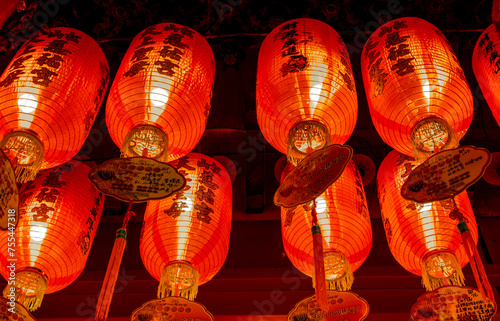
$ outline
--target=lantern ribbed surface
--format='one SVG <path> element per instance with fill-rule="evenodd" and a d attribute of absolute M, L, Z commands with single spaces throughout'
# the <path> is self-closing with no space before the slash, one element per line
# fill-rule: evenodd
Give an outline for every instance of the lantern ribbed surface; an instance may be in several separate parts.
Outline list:
<path fill-rule="evenodd" d="M 325 131 L 333 143 L 343 144 L 349 137 L 354 129 L 357 118 L 357 96 L 348 53 L 343 41 L 335 30 L 323 22 L 311 19 L 302 18 L 289 21 L 275 28 L 265 39 L 261 46 L 258 59 L 256 96 L 257 102 L 257 117 L 260 128 L 267 141 L 280 152 L 287 153 L 287 136 L 297 124 L 307 121 L 315 121 L 326 127 Z"/>
<path fill-rule="evenodd" d="M 212 158 L 201 154 L 192 153 L 170 163 L 186 177 L 186 187 L 172 196 L 158 201 L 149 201 L 146 209 L 140 244 L 140 251 L 142 260 L 146 268 L 155 279 L 160 280 L 167 265 L 174 263 L 186 263 L 196 270 L 199 275 L 199 285 L 209 281 L 222 267 L 228 252 L 232 213 L 232 187 L 230 178 L 225 168 Z"/>
<path fill-rule="evenodd" d="M 146 125 L 160 130 L 159 135 L 166 135 L 168 142 L 168 154 L 164 161 L 177 159 L 193 149 L 203 134 L 210 108 L 215 70 L 215 62 L 212 50 L 204 37 L 193 30 L 184 26 L 172 23 L 162 23 L 148 27 L 134 38 L 123 59 L 109 93 L 106 109 L 106 120 L 111 137 L 117 146 L 122 148 L 127 135 L 136 127 Z M 156 157 L 157 149 L 164 147 L 150 148 L 148 157 Z M 133 139 L 127 139 L 127 144 L 138 144 Z M 134 153 L 141 157 L 141 151 L 132 151 L 132 157 Z"/>
<path fill-rule="evenodd" d="M 80 162 L 72 160 L 58 167 L 40 172 L 35 180 L 22 186 L 19 197 L 19 219 L 15 234 L 16 282 L 25 282 L 22 273 L 43 276 L 47 281 L 46 294 L 61 290 L 73 282 L 83 270 L 98 226 L 104 203 L 104 195 L 97 190 L 87 177 L 91 168 Z M 7 233 L 3 233 L 0 238 L 0 272 L 4 278 L 9 279 L 9 254 L 8 237 Z"/>
<path fill-rule="evenodd" d="M 410 138 L 419 123 L 429 118 L 437 118 L 445 121 L 454 131 L 460 140 L 469 128 L 473 115 L 473 102 L 471 93 L 463 71 L 451 46 L 439 29 L 422 19 L 410 17 L 393 20 L 378 28 L 370 37 L 363 49 L 361 57 L 361 67 L 365 89 L 373 123 L 381 138 L 389 145 L 398 151 L 407 155 L 414 155 Z M 424 144 L 421 148 L 431 153 L 434 145 L 441 148 L 453 140 L 448 134 L 439 128 L 439 132 L 429 133 L 422 133 Z"/>
<path fill-rule="evenodd" d="M 329 253 L 338 252 L 347 258 L 353 272 L 358 269 L 368 256 L 372 243 L 372 232 L 365 194 L 360 175 L 353 162 L 349 162 L 339 179 L 332 184 L 323 194 L 316 199 L 316 208 L 319 225 L 323 236 L 323 245 L 325 256 L 325 264 L 327 280 L 331 277 L 328 272 Z M 310 210 L 305 210 L 303 205 L 288 209 L 281 207 L 282 237 L 285 250 L 292 264 L 303 273 L 312 277 L 314 270 L 313 239 L 311 234 L 312 218 Z"/>
<path fill-rule="evenodd" d="M 401 154 L 396 151 L 392 151 L 386 156 L 379 169 L 377 177 L 378 191 L 382 218 L 390 250 L 395 258 L 403 268 L 416 275 L 422 275 L 422 265 L 424 258 L 434 251 L 445 251 L 455 254 L 461 267 L 465 266 L 469 261 L 462 243 L 462 238 L 457 228 L 458 221 L 449 217 L 451 208 L 441 202 L 419 203 L 406 200 L 402 197 L 400 191 L 403 184 L 410 173 L 419 164 L 411 157 Z M 478 239 L 478 228 L 467 193 L 466 191 L 455 197 L 456 204 L 461 212 L 468 221 L 467 225 L 471 232 L 476 243 Z"/>
<path fill-rule="evenodd" d="M 485 30 L 479 38 L 475 46 L 472 59 L 473 70 L 482 92 L 497 122 L 500 126 L 500 40 L 500 34 L 494 24 L 492 24 Z"/>
<path fill-rule="evenodd" d="M 51 168 L 65 163 L 78 153 L 86 139 L 92 126 L 107 88 L 109 77 L 109 69 L 107 60 L 98 44 L 89 36 L 77 30 L 63 27 L 50 29 L 48 34 L 40 33 L 22 46 L 7 67 L 0 78 L 0 141 L 13 131 L 21 131 L 25 134 L 34 136 L 43 146 L 43 161 L 40 165 L 42 169 Z M 17 142 L 2 142 L 2 148 L 6 149 L 6 154 L 12 159 L 17 156 L 18 165 L 24 165 L 33 162 L 33 157 L 25 154 L 30 151 L 25 138 Z"/>

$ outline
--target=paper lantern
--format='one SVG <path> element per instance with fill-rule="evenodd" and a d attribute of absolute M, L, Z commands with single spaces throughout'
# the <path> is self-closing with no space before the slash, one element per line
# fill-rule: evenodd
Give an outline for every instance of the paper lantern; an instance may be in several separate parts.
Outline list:
<path fill-rule="evenodd" d="M 203 134 L 210 108 L 210 103 L 214 81 L 215 65 L 213 53 L 208 43 L 200 34 L 189 28 L 173 23 L 161 23 L 147 28 L 134 38 L 123 59 L 109 93 L 106 109 L 106 120 L 111 137 L 117 146 L 122 147 L 122 156 L 146 156 L 164 161 L 177 159 L 193 149 Z"/>
<path fill-rule="evenodd" d="M 500 37 L 498 29 L 492 24 L 485 30 L 479 38 L 475 46 L 472 59 L 473 70 L 482 92 L 498 124 L 500 125 L 500 49 Z"/>
<path fill-rule="evenodd" d="M 458 221 L 449 217 L 452 207 L 449 201 L 443 202 L 418 203 L 406 200 L 402 197 L 400 191 L 403 184 L 410 173 L 418 164 L 412 157 L 401 154 L 396 151 L 392 151 L 386 156 L 379 169 L 377 177 L 378 189 L 381 214 L 389 246 L 393 255 L 403 268 L 414 274 L 423 276 L 422 282 L 427 290 L 432 290 L 445 284 L 463 285 L 463 275 L 460 268 L 468 263 L 468 257 L 462 243 L 462 238 L 457 227 Z M 467 193 L 463 192 L 454 198 L 460 211 L 468 221 L 468 226 L 476 244 L 478 239 L 478 232 L 476 222 Z"/>
<path fill-rule="evenodd" d="M 473 115 L 473 103 L 472 96 L 462 69 L 449 43 L 441 32 L 433 25 L 419 18 L 405 17 L 388 22 L 376 30 L 370 37 L 364 47 L 361 57 L 361 63 L 363 79 L 372 119 L 377 132 L 386 143 L 401 153 L 408 155 L 415 155 L 420 159 L 425 159 L 437 149 L 446 149 L 456 147 L 469 128 Z"/>
<path fill-rule="evenodd" d="M 16 175 L 19 182 L 25 182 L 33 179 L 40 168 L 45 169 L 54 167 L 65 163 L 78 153 L 86 139 L 96 116 L 108 84 L 109 70 L 107 61 L 101 49 L 93 39 L 80 31 L 68 28 L 51 28 L 48 34 L 38 34 L 21 47 L 0 78 L 0 146 L 17 166 Z"/>
<path fill-rule="evenodd" d="M 160 282 L 158 293 L 159 298 L 170 296 L 181 296 L 191 300 L 195 298 L 198 286 L 208 281 L 219 271 L 225 260 L 228 251 L 232 212 L 232 189 L 230 177 L 225 169 L 215 160 L 207 156 L 191 153 L 171 163 L 187 178 L 186 187 L 169 198 L 157 201 L 149 201 L 146 209 L 140 244 L 140 250 L 143 263 L 151 275 Z"/>
<path fill-rule="evenodd" d="M 91 183 L 88 178 L 90 168 L 85 164 L 72 160 L 58 167 L 40 172 L 35 180 L 24 185 L 20 190 L 19 213 L 20 217 L 13 236 L 6 233 L 0 234 L 0 272 L 7 281 L 11 281 L 12 271 L 15 276 L 16 300 L 32 311 L 40 306 L 44 293 L 48 294 L 61 290 L 73 282 L 80 274 L 84 268 L 97 228 L 103 208 L 104 197 Z M 7 285 L 4 291 L 4 296 L 9 297 L 11 285 Z M 10 269 L 12 263 L 16 269 Z M 13 264 L 12 258 L 16 259 Z"/>
<path fill-rule="evenodd" d="M 365 194 L 361 178 L 352 160 L 346 167 L 341 177 L 316 199 L 316 208 L 318 220 L 323 236 L 324 257 L 327 282 L 329 290 L 350 290 L 353 280 L 352 272 L 358 269 L 368 256 L 372 243 L 372 232 Z M 313 239 L 311 233 L 312 220 L 311 213 L 302 206 L 281 210 L 282 233 L 284 248 L 293 265 L 303 273 L 312 277 L 314 272 Z"/>
<path fill-rule="evenodd" d="M 316 20 L 302 18 L 289 21 L 275 28 L 265 39 L 261 46 L 258 59 L 256 96 L 257 100 L 257 117 L 260 128 L 267 141 L 280 152 L 289 154 L 289 161 L 295 161 L 305 157 L 308 149 L 319 149 L 331 143 L 342 144 L 348 139 L 354 129 L 357 117 L 357 96 L 348 53 L 343 41 L 336 31 L 328 25 Z"/>

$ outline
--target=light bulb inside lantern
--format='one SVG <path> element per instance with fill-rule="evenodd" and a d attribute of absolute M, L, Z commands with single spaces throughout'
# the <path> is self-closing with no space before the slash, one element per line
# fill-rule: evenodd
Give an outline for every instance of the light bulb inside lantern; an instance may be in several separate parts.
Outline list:
<path fill-rule="evenodd" d="M 18 105 L 21 112 L 26 113 L 33 113 L 37 107 L 38 103 L 38 102 L 35 95 L 27 93 L 24 93 L 19 96 L 18 101 Z"/>
<path fill-rule="evenodd" d="M 169 96 L 169 95 L 168 91 L 162 88 L 153 88 L 150 95 L 150 100 L 152 105 L 158 107 L 163 106 L 167 103 Z"/>
<path fill-rule="evenodd" d="M 418 210 L 418 215 L 422 223 L 422 230 L 426 241 L 425 243 L 426 247 L 430 250 L 435 250 L 437 247 L 437 238 L 435 233 L 436 227 L 432 213 L 432 203 L 425 203 L 419 211 Z"/>
<path fill-rule="evenodd" d="M 45 238 L 47 230 L 46 227 L 36 225 L 32 225 L 30 229 L 30 236 L 32 241 L 37 242 L 41 242 Z"/>
<path fill-rule="evenodd" d="M 311 107 L 314 108 L 317 106 L 322 89 L 322 83 L 319 83 L 310 88 L 309 95 L 311 102 Z"/>

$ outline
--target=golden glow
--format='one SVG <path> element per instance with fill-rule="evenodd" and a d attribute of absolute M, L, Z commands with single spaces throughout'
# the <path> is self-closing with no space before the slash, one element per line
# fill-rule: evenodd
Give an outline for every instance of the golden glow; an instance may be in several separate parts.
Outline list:
<path fill-rule="evenodd" d="M 193 223 L 190 217 L 193 213 L 193 201 L 194 195 L 190 195 L 187 193 L 183 195 L 187 198 L 181 202 L 184 204 L 181 215 L 177 219 L 177 227 L 178 225 L 177 234 L 178 244 L 176 260 L 185 260 L 187 255 L 188 246 L 189 240 L 189 236 L 191 229 Z"/>
<path fill-rule="evenodd" d="M 422 209 L 418 210 L 418 214 L 421 222 L 422 222 L 422 226 L 425 240 L 426 247 L 430 250 L 437 249 L 437 241 L 435 233 L 437 227 L 434 221 L 434 218 L 432 214 L 433 210 L 433 203 L 424 203 Z"/>
<path fill-rule="evenodd" d="M 20 93 L 17 101 L 20 112 L 19 117 L 20 115 L 20 127 L 25 128 L 30 128 L 32 121 L 33 123 L 34 113 L 38 106 L 38 94 L 39 90 L 37 88 L 28 87 L 21 89 L 28 92 Z"/>
<path fill-rule="evenodd" d="M 42 242 L 46 235 L 46 231 L 47 231 L 46 227 L 37 225 L 32 225 L 30 229 L 30 233 L 31 241 L 36 242 Z"/>
<path fill-rule="evenodd" d="M 170 94 L 170 90 L 172 81 L 171 79 L 165 79 L 161 81 L 163 82 L 154 81 L 151 83 L 149 96 L 150 104 L 149 108 L 145 109 L 147 110 L 146 116 L 149 121 L 156 123 L 156 122 L 160 116 L 166 109 Z"/>

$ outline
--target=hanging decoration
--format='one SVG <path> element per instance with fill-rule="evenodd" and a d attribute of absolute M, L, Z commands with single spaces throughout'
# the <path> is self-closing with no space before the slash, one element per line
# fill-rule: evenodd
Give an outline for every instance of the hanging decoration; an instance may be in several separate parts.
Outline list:
<path fill-rule="evenodd" d="M 215 320 L 212 314 L 202 304 L 179 297 L 166 297 L 166 298 L 148 301 L 141 307 L 132 312 L 131 321 L 142 321 L 152 317 L 155 320 L 188 320 L 211 321 Z"/>
<path fill-rule="evenodd" d="M 461 269 L 469 260 L 459 232 L 457 228 L 454 213 L 460 213 L 461 219 L 467 222 L 473 245 L 477 243 L 478 235 L 476 222 L 467 193 L 463 192 L 456 196 L 453 201 L 437 201 L 425 203 L 419 203 L 404 199 L 401 195 L 401 187 L 414 168 L 419 164 L 414 158 L 392 151 L 386 156 L 379 169 L 377 177 L 377 182 L 381 214 L 390 250 L 398 262 L 408 271 L 414 274 L 422 276 L 422 282 L 425 288 L 430 291 L 444 285 L 464 285 L 464 279 Z"/>
<path fill-rule="evenodd" d="M 429 158 L 423 163 L 411 171 L 401 189 L 401 194 L 404 199 L 421 203 L 444 200 L 452 198 L 464 191 L 482 177 L 491 159 L 489 151 L 483 148 L 479 148 L 472 146 L 463 146 L 458 148 L 441 152 Z"/>
<path fill-rule="evenodd" d="M 292 311 L 291 310 L 287 317 L 287 321 L 306 320 L 339 321 L 360 321 L 365 320 L 369 313 L 370 309 L 367 301 L 356 294 L 352 292 L 346 292 L 328 291 L 327 296 L 329 307 L 328 311 L 323 311 L 317 304 L 315 295 L 306 298 L 297 303 Z"/>
<path fill-rule="evenodd" d="M 473 115 L 473 99 L 465 75 L 451 46 L 439 29 L 422 19 L 411 17 L 406 17 L 393 20 L 381 26 L 370 36 L 363 49 L 361 57 L 361 68 L 372 120 L 377 131 L 383 140 L 397 151 L 407 155 L 414 155 L 420 162 L 431 155 L 436 151 L 458 147 L 458 141 L 464 136 L 470 125 Z"/>
<path fill-rule="evenodd" d="M 36 321 L 33 317 L 25 307 L 20 304 L 17 304 L 14 297 L 8 299 L 0 297 L 0 320 L 7 321 Z"/>
<path fill-rule="evenodd" d="M 477 290 L 468 287 L 446 286 L 424 294 L 419 299 L 417 303 L 411 308 L 411 316 L 413 321 L 439 321 L 445 319 L 459 321 L 466 320 L 489 321 L 495 315 L 497 307 L 495 301 L 483 301 L 481 295 Z"/>
<path fill-rule="evenodd" d="M 89 174 L 89 178 L 101 192 L 114 197 L 120 200 L 132 202 L 142 202 L 155 199 L 163 199 L 184 188 L 186 181 L 184 177 L 174 167 L 169 164 L 160 162 L 154 159 L 139 157 L 129 157 L 109 160 L 91 170 Z"/>
<path fill-rule="evenodd" d="M 18 205 L 19 201 L 18 188 L 16 184 L 14 173 L 10 161 L 0 148 L 0 230 L 13 230 L 16 228 L 18 220 Z"/>
<path fill-rule="evenodd" d="M 473 69 L 476 79 L 487 102 L 498 124 L 500 125 L 500 69 L 500 30 L 495 24 L 491 24 L 481 35 L 478 40 L 473 51 L 472 62 Z"/>
<path fill-rule="evenodd" d="M 177 159 L 192 150 L 199 141 L 204 131 L 210 108 L 215 72 L 215 62 L 212 50 L 204 37 L 187 27 L 173 23 L 162 23 L 148 27 L 134 38 L 123 59 L 109 93 L 106 109 L 106 121 L 111 137 L 117 146 L 121 147 L 121 152 L 123 157 L 144 156 L 165 162 Z"/>
<path fill-rule="evenodd" d="M 275 194 L 274 199 L 275 205 L 289 208 L 312 201 L 319 196 L 333 183 L 340 177 L 352 156 L 352 148 L 349 146 L 338 145 L 334 144 L 314 152 L 306 158 L 297 166 L 284 178 Z"/>
<path fill-rule="evenodd" d="M 275 28 L 265 39 L 261 46 L 258 59 L 256 96 L 257 100 L 257 117 L 260 129 L 268 142 L 279 151 L 288 155 L 289 161 L 296 164 L 307 155 L 309 150 L 318 150 L 332 143 L 339 144 L 345 143 L 354 129 L 357 117 L 357 96 L 348 52 L 342 39 L 335 30 L 323 22 L 311 19 L 302 18 L 288 21 Z"/>
<path fill-rule="evenodd" d="M 61 290 L 73 282 L 80 274 L 84 268 L 97 228 L 103 208 L 104 198 L 88 180 L 89 167 L 82 163 L 72 160 L 58 167 L 40 172 L 35 180 L 23 186 L 20 191 L 19 202 L 19 221 L 16 229 L 0 235 L 0 272 L 6 280 L 10 280 L 12 271 L 15 275 L 15 286 L 7 285 L 3 293 L 6 298 L 14 296 L 16 301 L 32 311 L 39 307 L 45 293 L 49 294 Z M 14 238 L 13 247 L 8 238 Z"/>
<path fill-rule="evenodd" d="M 89 133 L 107 88 L 109 75 L 108 63 L 102 51 L 96 42 L 87 35 L 77 30 L 62 27 L 49 29 L 47 34 L 39 33 L 22 46 L 0 77 L 0 147 L 13 163 L 17 182 L 22 183 L 34 179 L 38 170 L 51 168 L 65 163 L 78 153 Z"/>
<path fill-rule="evenodd" d="M 324 265 L 328 290 L 348 291 L 351 287 L 354 279 L 353 272 L 357 270 L 368 256 L 372 243 L 372 232 L 365 194 L 360 175 L 352 161 L 347 165 L 345 170 L 338 180 L 334 183 L 322 194 L 316 198 L 316 218 L 322 233 L 321 243 L 323 248 Z M 311 206 L 305 205 L 291 208 L 281 208 L 281 216 L 283 244 L 288 257 L 294 266 L 303 273 L 312 277 L 315 269 L 313 239 L 308 232 L 312 224 L 312 219 L 309 211 Z"/>
<path fill-rule="evenodd" d="M 231 180 L 226 170 L 218 162 L 207 156 L 191 153 L 171 163 L 180 173 L 186 177 L 186 186 L 172 197 L 157 201 L 149 201 L 145 212 L 140 244 L 141 257 L 146 268 L 153 277 L 160 281 L 158 292 L 158 299 L 174 296 L 185 298 L 192 301 L 196 297 L 198 286 L 210 280 L 221 268 L 227 255 L 231 223 L 232 199 L 232 189 Z"/>

